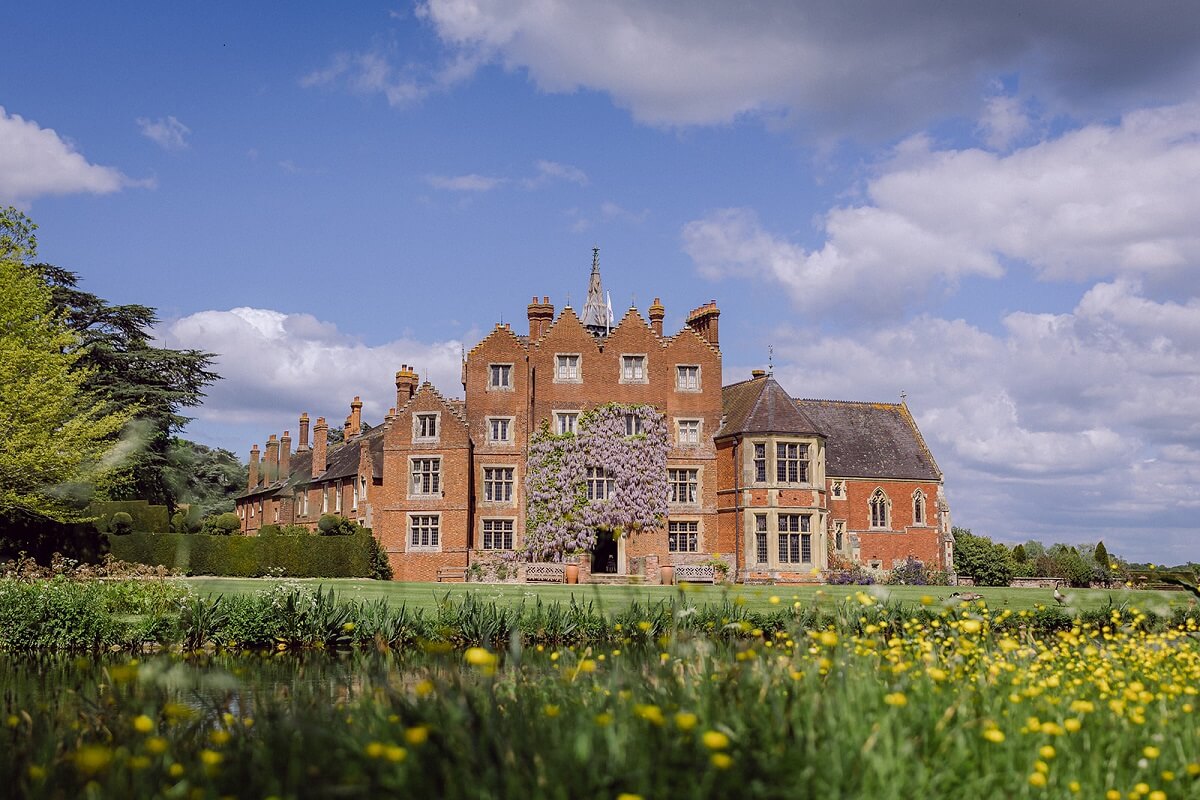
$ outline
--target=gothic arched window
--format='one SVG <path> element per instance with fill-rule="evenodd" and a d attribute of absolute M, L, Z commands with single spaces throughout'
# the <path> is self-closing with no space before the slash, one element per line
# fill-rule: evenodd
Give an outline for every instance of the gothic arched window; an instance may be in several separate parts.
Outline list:
<path fill-rule="evenodd" d="M 925 496 L 923 492 L 918 489 L 913 493 L 913 525 L 926 525 Z"/>
<path fill-rule="evenodd" d="M 882 489 L 877 488 L 869 500 L 871 523 L 871 528 L 889 528 L 889 501 Z"/>

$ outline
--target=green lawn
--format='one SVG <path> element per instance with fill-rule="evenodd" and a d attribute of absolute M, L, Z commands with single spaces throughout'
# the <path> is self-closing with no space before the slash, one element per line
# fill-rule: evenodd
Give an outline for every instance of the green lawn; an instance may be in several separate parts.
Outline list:
<path fill-rule="evenodd" d="M 473 584 L 383 582 L 366 579 L 288 579 L 293 582 L 311 586 L 333 587 L 342 597 L 362 600 L 387 599 L 390 603 L 429 608 L 448 593 L 455 598 L 470 593 L 510 605 L 533 601 L 539 597 L 545 602 L 577 600 L 591 601 L 598 607 L 611 610 L 624 608 L 634 601 L 653 602 L 670 597 L 681 590 L 675 587 L 520 584 Z M 830 607 L 861 590 L 892 598 L 917 603 L 925 596 L 937 599 L 949 598 L 953 591 L 981 593 L 991 608 L 1033 609 L 1039 605 L 1055 606 L 1051 589 L 925 587 L 789 586 L 736 586 L 728 587 L 690 586 L 682 590 L 697 603 L 718 603 L 727 597 L 740 600 L 754 610 L 766 610 L 779 607 L 770 600 L 777 597 L 779 604 L 802 603 Z M 1186 606 L 1191 596 L 1184 592 L 1113 590 L 1068 590 L 1069 608 L 1079 610 L 1102 607 L 1111 601 L 1165 614 L 1168 606 Z M 246 593 L 268 588 L 282 581 L 275 579 L 195 577 L 182 579 L 200 592 L 208 595 Z"/>

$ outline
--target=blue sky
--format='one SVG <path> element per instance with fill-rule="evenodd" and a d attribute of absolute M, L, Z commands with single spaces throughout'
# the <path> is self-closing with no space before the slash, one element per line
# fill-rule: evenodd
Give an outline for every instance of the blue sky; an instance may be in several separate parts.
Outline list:
<path fill-rule="evenodd" d="M 218 352 L 223 380 L 197 415 L 188 435 L 239 452 L 294 424 L 300 410 L 340 421 L 353 394 L 363 395 L 367 420 L 378 420 L 392 401 L 391 372 L 411 362 L 449 394 L 457 394 L 458 355 L 501 319 L 520 329 L 532 294 L 582 306 L 593 245 L 600 247 L 604 281 L 618 311 L 662 297 L 670 329 L 705 300 L 719 301 L 726 383 L 744 378 L 774 346 L 776 375 L 795 396 L 894 401 L 903 390 L 944 472 L 956 522 L 1002 539 L 1105 543 L 1133 559 L 1194 559 L 1200 497 L 1200 205 L 1200 21 L 1190 5 L 1085 2 L 977 4 L 872 0 L 839 4 L 429 0 L 415 4 L 27 3 L 6 11 L 6 68 L 0 78 L 0 203 L 17 204 L 39 223 L 42 259 L 80 272 L 86 288 L 114 301 L 158 307 L 163 343 Z"/>

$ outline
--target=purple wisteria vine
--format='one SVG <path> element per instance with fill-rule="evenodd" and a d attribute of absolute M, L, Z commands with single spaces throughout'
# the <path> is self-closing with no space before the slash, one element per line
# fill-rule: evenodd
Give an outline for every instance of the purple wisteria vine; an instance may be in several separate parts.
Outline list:
<path fill-rule="evenodd" d="M 554 434 L 547 422 L 531 437 L 526 474 L 527 522 L 524 549 L 525 558 L 536 561 L 560 561 L 568 554 L 593 548 L 597 529 L 609 529 L 617 536 L 663 525 L 667 511 L 668 491 L 666 465 L 669 438 L 665 416 L 652 406 L 608 404 L 580 414 L 576 434 Z"/>

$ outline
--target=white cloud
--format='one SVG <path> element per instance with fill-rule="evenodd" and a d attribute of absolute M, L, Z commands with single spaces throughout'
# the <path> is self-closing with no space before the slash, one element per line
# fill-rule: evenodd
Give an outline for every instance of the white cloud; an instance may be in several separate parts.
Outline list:
<path fill-rule="evenodd" d="M 1026 134 L 1031 129 L 1031 121 L 1022 106 L 1019 98 L 1008 96 L 995 96 L 988 99 L 979 123 L 979 127 L 988 146 L 996 150 L 1005 150 L 1014 142 Z"/>
<path fill-rule="evenodd" d="M 426 182 L 432 187 L 443 190 L 465 192 L 486 192 L 496 188 L 507 182 L 506 178 L 471 173 L 457 176 L 447 176 L 431 175 L 426 177 Z"/>
<path fill-rule="evenodd" d="M 136 121 L 143 135 L 167 151 L 187 149 L 188 145 L 186 138 L 191 132 L 189 128 L 173 116 L 152 120 L 145 117 L 139 117 Z"/>
<path fill-rule="evenodd" d="M 194 313 L 161 327 L 157 337 L 165 346 L 197 349 L 218 354 L 214 369 L 223 378 L 210 389 L 204 405 L 195 413 L 200 423 L 255 423 L 263 428 L 261 435 L 284 428 L 293 429 L 299 411 L 308 411 L 311 417 L 325 416 L 331 426 L 339 426 L 349 411 L 348 403 L 355 394 L 363 396 L 365 420 L 377 425 L 395 402 L 394 373 L 403 363 L 415 366 L 423 380 L 431 380 L 446 397 L 459 396 L 461 343 L 457 341 L 423 342 L 404 338 L 372 346 L 309 314 L 290 314 L 268 309 L 242 307 L 224 311 L 213 310 Z"/>
<path fill-rule="evenodd" d="M 1092 542 L 1101 537 L 1116 551 L 1137 558 L 1168 557 L 1183 561 L 1194 555 L 1194 517 L 1200 510 L 1200 301 L 1156 302 L 1145 297 L 1134 282 L 1120 281 L 1095 285 L 1069 314 L 1012 313 L 1004 319 L 1004 332 L 993 335 L 963 321 L 921 317 L 899 325 L 832 338 L 790 329 L 776 332 L 777 352 L 785 361 L 775 372 L 783 384 L 799 396 L 895 400 L 902 389 L 946 477 L 957 522 L 1015 542 L 1027 538 Z"/>
<path fill-rule="evenodd" d="M 708 277 L 761 275 L 783 284 L 799 307 L 816 314 L 899 315 L 935 289 L 951 287 L 966 276 L 1001 277 L 1005 258 L 1028 262 L 1043 279 L 1094 280 L 1127 277 L 1168 285 L 1191 282 L 1200 259 L 1200 192 L 1200 103 L 1129 112 L 1116 124 L 1094 124 L 1003 155 L 976 149 L 936 149 L 926 137 L 912 137 L 899 145 L 866 186 L 864 204 L 830 209 L 823 221 L 825 241 L 812 251 L 764 230 L 753 213 L 745 209 L 720 210 L 683 227 L 683 247 Z"/>
<path fill-rule="evenodd" d="M 749 4 L 710 0 L 688 3 L 629 0 L 587 4 L 562 0 L 428 0 L 417 10 L 451 51 L 476 65 L 492 61 L 526 73 L 543 92 L 572 92 L 582 88 L 605 92 L 644 123 L 675 125 L 726 123 L 745 114 L 784 115 L 819 130 L 890 136 L 932 117 L 973 112 L 981 89 L 994 75 L 1020 73 L 1022 85 L 1067 108 L 1111 108 L 1111 102 L 1139 96 L 1169 97 L 1192 91 L 1200 66 L 1194 35 L 1200 9 L 1185 4 L 1147 14 L 1137 6 L 1068 0 L 1052 3 L 1027 0 L 985 5 L 927 1 L 901 4 L 886 0 L 851 3 L 802 4 L 789 0 L 769 0 Z"/>
<path fill-rule="evenodd" d="M 63 139 L 52 129 L 42 128 L 36 122 L 8 112 L 0 105 L 0 202 L 23 204 L 42 196 L 81 193 L 108 194 L 139 183 L 131 180 L 115 168 L 91 164 L 69 141 Z"/>
<path fill-rule="evenodd" d="M 587 187 L 589 181 L 588 177 L 583 170 L 572 165 L 546 160 L 541 160 L 536 163 L 537 175 L 522 180 L 522 185 L 530 189 L 539 187 L 548 182 L 559 180 Z"/>
<path fill-rule="evenodd" d="M 414 104 L 432 93 L 446 90 L 472 76 L 480 64 L 478 57 L 465 53 L 456 54 L 438 67 L 431 69 L 414 64 L 399 66 L 393 63 L 393 53 L 385 47 L 356 53 L 344 52 L 336 54 L 325 68 L 312 71 L 300 79 L 299 83 L 302 88 L 328 88 L 341 87 L 355 94 L 366 96 L 382 94 L 391 107 L 404 107 Z"/>

